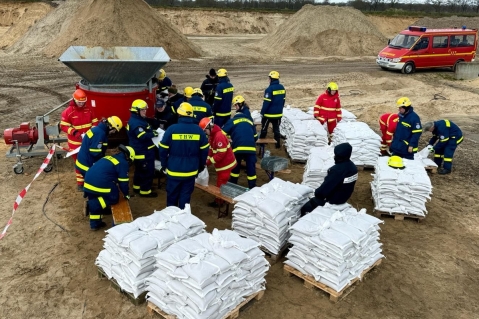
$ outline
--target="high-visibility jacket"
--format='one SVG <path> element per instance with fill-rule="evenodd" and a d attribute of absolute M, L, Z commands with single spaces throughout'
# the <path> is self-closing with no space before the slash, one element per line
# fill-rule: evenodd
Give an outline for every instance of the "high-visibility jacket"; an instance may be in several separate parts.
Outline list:
<path fill-rule="evenodd" d="M 108 143 L 108 134 L 109 129 L 107 124 L 102 120 L 99 125 L 88 130 L 83 138 L 81 147 L 77 157 L 76 166 L 87 172 L 91 166 L 105 155 Z"/>
<path fill-rule="evenodd" d="M 396 113 L 385 113 L 380 116 L 379 121 L 380 129 L 382 133 L 382 142 L 381 147 L 382 149 L 386 149 L 386 147 L 390 146 L 393 138 L 393 136 L 396 130 L 397 124 L 399 121 L 399 115 Z"/>
<path fill-rule="evenodd" d="M 407 112 L 403 115 L 399 113 L 399 120 L 393 138 L 390 149 L 394 154 L 408 154 L 408 147 L 412 146 L 414 154 L 418 151 L 418 145 L 419 139 L 422 133 L 422 128 L 419 116 L 415 113 L 412 106 L 407 108 Z"/>
<path fill-rule="evenodd" d="M 205 117 L 207 117 L 213 119 L 213 114 L 211 108 L 211 106 L 200 97 L 198 96 L 192 96 L 189 100 L 188 102 L 192 105 L 194 113 L 195 118 L 198 123 Z"/>
<path fill-rule="evenodd" d="M 314 117 L 320 121 L 322 125 L 326 122 L 337 121 L 337 122 L 341 121 L 342 117 L 342 113 L 340 99 L 338 91 L 332 96 L 327 90 L 317 98 L 314 108 Z"/>
<path fill-rule="evenodd" d="M 445 119 L 443 120 L 435 121 L 434 124 L 433 136 L 428 143 L 435 146 L 434 147 L 435 152 L 442 151 L 449 142 L 453 140 L 456 144 L 460 144 L 463 140 L 463 134 L 459 127 L 454 123 L 449 120 Z M 436 146 L 434 144 L 437 142 Z"/>
<path fill-rule="evenodd" d="M 258 137 L 253 121 L 244 114 L 240 112 L 236 112 L 235 116 L 229 120 L 222 128 L 226 135 L 231 137 L 233 150 L 234 153 L 249 153 L 256 154 L 256 141 Z"/>
<path fill-rule="evenodd" d="M 215 116 L 223 117 L 230 116 L 231 114 L 232 98 L 233 100 L 234 88 L 230 82 L 228 77 L 221 77 L 217 86 L 216 87 L 215 97 L 214 98 L 213 111 L 215 114 Z"/>
<path fill-rule="evenodd" d="M 75 100 L 71 100 L 69 106 L 62 112 L 61 117 L 60 127 L 63 132 L 67 133 L 68 143 L 70 149 L 75 149 L 79 147 L 82 143 L 82 139 L 81 134 L 86 132 L 92 127 L 98 125 L 98 120 L 95 116 L 91 108 L 86 105 L 83 107 L 78 107 L 74 101 Z M 76 137 L 72 134 L 75 130 L 79 132 Z"/>
<path fill-rule="evenodd" d="M 206 165 L 214 164 L 215 170 L 218 171 L 222 171 L 231 169 L 235 167 L 237 163 L 235 157 L 228 139 L 224 133 L 218 125 L 214 125 L 211 130 L 211 134 L 209 140 L 210 146 L 207 160 Z"/>
<path fill-rule="evenodd" d="M 141 160 L 145 158 L 145 154 L 151 149 L 155 147 L 155 145 L 152 140 L 153 137 L 158 135 L 155 132 L 148 123 L 146 119 L 142 117 L 138 114 L 132 112 L 130 118 L 126 127 L 128 134 L 130 146 L 134 149 L 135 153 L 135 159 Z"/>
<path fill-rule="evenodd" d="M 169 77 L 165 77 L 163 80 L 159 80 L 158 83 L 158 87 L 157 91 L 159 91 L 160 92 L 165 90 L 172 86 L 172 82 L 170 78 Z"/>
<path fill-rule="evenodd" d="M 109 194 L 112 187 L 116 187 L 113 183 L 117 183 L 121 191 L 125 196 L 129 194 L 129 178 L 128 174 L 129 170 L 129 164 L 125 157 L 124 153 L 119 153 L 112 156 L 105 156 L 95 163 L 87 172 L 85 178 L 84 187 L 86 191 L 97 194 Z"/>
<path fill-rule="evenodd" d="M 285 105 L 286 92 L 284 86 L 276 79 L 272 79 L 268 87 L 264 93 L 263 103 L 261 111 L 262 116 L 266 118 L 276 119 L 277 118 L 281 118 L 283 113 L 284 103 Z"/>
<path fill-rule="evenodd" d="M 194 121 L 192 117 L 180 117 L 178 123 L 169 127 L 164 134 L 159 146 L 159 151 L 161 166 L 165 168 L 168 178 L 184 179 L 194 177 L 198 174 L 198 169 L 204 167 L 207 159 L 209 148 L 209 144 L 208 139 L 203 131 Z"/>

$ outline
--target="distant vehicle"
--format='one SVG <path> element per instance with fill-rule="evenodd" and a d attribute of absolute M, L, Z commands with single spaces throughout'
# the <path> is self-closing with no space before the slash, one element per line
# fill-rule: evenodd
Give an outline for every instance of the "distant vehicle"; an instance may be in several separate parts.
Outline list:
<path fill-rule="evenodd" d="M 401 32 L 388 42 L 388 46 L 378 53 L 376 63 L 383 69 L 400 70 L 406 74 L 412 73 L 417 69 L 450 67 L 454 70 L 459 62 L 469 62 L 474 61 L 476 55 L 477 39 L 478 33 L 476 29 L 468 29 L 464 26 L 460 29 L 428 29 L 425 27 L 412 26 Z"/>

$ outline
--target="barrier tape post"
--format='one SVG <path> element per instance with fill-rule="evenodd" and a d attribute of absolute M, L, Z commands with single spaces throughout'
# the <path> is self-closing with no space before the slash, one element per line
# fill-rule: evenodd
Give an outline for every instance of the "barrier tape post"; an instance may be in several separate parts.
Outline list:
<path fill-rule="evenodd" d="M 41 166 L 38 170 L 32 181 L 21 191 L 17 197 L 13 206 L 13 209 L 12 214 L 4 229 L 0 235 L 0 240 L 5 236 L 8 229 L 12 223 L 14 215 L 18 207 L 22 201 L 29 189 L 31 185 L 44 170 L 48 165 L 55 152 L 55 148 L 56 146 L 54 143 L 51 149 L 50 149 L 48 154 L 47 156 L 44 160 Z"/>

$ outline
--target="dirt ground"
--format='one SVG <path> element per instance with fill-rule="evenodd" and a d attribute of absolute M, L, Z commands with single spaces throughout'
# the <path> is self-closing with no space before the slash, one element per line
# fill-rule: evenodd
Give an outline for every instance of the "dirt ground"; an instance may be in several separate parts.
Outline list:
<path fill-rule="evenodd" d="M 479 230 L 479 176 L 477 163 L 479 139 L 479 81 L 454 81 L 450 70 L 419 72 L 408 76 L 380 70 L 375 64 L 373 57 L 359 58 L 326 57 L 265 59 L 260 52 L 248 51 L 245 55 L 237 54 L 239 42 L 246 47 L 254 43 L 262 35 L 231 35 L 227 36 L 189 36 L 205 53 L 202 58 L 171 62 L 165 68 L 168 75 L 180 88 L 190 85 L 199 86 L 210 67 L 226 67 L 237 94 L 243 94 L 253 109 L 260 109 L 263 91 L 267 85 L 267 74 L 273 69 L 279 71 L 287 92 L 287 103 L 300 108 L 311 106 L 330 80 L 338 81 L 343 107 L 351 111 L 374 129 L 378 130 L 377 117 L 383 112 L 395 110 L 395 100 L 401 96 L 409 96 L 423 122 L 447 117 L 461 126 L 466 138 L 456 152 L 453 174 L 446 176 L 430 175 L 434 188 L 431 202 L 427 204 L 429 214 L 423 222 L 386 220 L 380 233 L 386 258 L 382 264 L 367 275 L 364 281 L 354 286 L 350 294 L 334 305 L 324 292 L 305 289 L 299 279 L 283 277 L 281 262 L 271 267 L 267 277 L 267 288 L 265 297 L 241 313 L 240 318 L 268 319 L 305 318 L 431 318 L 478 318 L 479 250 L 477 243 Z M 83 198 L 76 190 L 72 160 L 56 158 L 53 172 L 43 173 L 33 184 L 18 210 L 6 237 L 0 241 L 0 318 L 27 318 L 145 318 L 146 306 L 135 306 L 109 286 L 108 281 L 97 279 L 94 261 L 102 247 L 103 232 L 90 232 L 87 218 L 82 215 Z M 35 116 L 43 114 L 70 97 L 78 77 L 56 59 L 18 55 L 7 55 L 0 53 L 0 131 L 27 121 L 34 122 Z M 0 212 L 0 230 L 10 218 L 12 206 L 19 192 L 30 183 L 43 159 L 39 157 L 26 159 L 24 175 L 15 175 L 12 169 L 15 159 L 2 157 L 0 161 L 0 199 L 4 204 Z M 207 230 L 230 228 L 232 219 L 216 219 L 216 211 L 206 205 L 213 198 L 196 189 L 192 199 L 192 211 L 208 225 Z M 361 171 L 351 202 L 357 208 L 365 208 L 372 214 L 370 184 L 372 171 Z M 163 185 L 157 199 L 131 198 L 131 207 L 135 217 L 144 216 L 164 207 L 166 202 Z M 277 176 L 295 182 L 301 182 L 305 165 L 292 163 L 291 173 Z M 259 185 L 267 182 L 266 173 L 257 171 Z M 51 123 L 59 120 L 60 112 L 51 115 Z M 285 156 L 284 150 L 273 150 L 272 155 Z M 5 153 L 9 147 L 1 140 L 0 150 Z M 422 136 L 420 147 L 425 146 L 429 136 Z M 245 176 L 241 175 L 240 184 L 246 185 Z M 49 218 L 63 227 L 66 231 L 52 223 Z"/>

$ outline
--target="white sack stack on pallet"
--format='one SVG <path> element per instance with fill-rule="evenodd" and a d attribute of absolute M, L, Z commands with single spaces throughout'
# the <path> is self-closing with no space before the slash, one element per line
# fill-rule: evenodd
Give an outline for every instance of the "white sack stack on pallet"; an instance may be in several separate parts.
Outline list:
<path fill-rule="evenodd" d="M 277 254 L 286 244 L 290 234 L 288 228 L 296 222 L 300 215 L 300 209 L 308 200 L 313 191 L 310 187 L 285 181 L 275 177 L 272 181 L 260 187 L 256 187 L 234 199 L 237 203 L 232 213 L 232 228 L 241 235 L 252 239 L 258 242 L 271 253 Z"/>
<path fill-rule="evenodd" d="M 342 121 L 348 122 L 355 121 L 356 121 L 357 117 L 351 112 L 343 108 L 341 108 L 342 114 Z M 308 114 L 314 117 L 314 107 L 309 107 L 308 110 L 307 114 Z"/>
<path fill-rule="evenodd" d="M 376 165 L 377 160 L 380 154 L 381 137 L 372 130 L 366 123 L 360 122 L 345 122 L 341 121 L 337 125 L 333 132 L 332 143 L 335 146 L 342 143 L 349 143 L 353 147 L 351 159 L 355 165 L 368 165 L 372 166 Z"/>
<path fill-rule="evenodd" d="M 427 201 L 431 199 L 432 187 L 430 179 L 421 161 L 403 159 L 405 169 L 395 169 L 388 166 L 389 157 L 380 157 L 375 168 L 374 178 L 371 184 L 371 188 L 376 210 L 388 213 L 398 213 L 425 216 L 427 212 L 425 205 Z"/>
<path fill-rule="evenodd" d="M 334 159 L 334 148 L 331 146 L 326 146 L 324 147 L 315 147 L 310 150 L 310 154 L 308 158 L 307 163 L 305 166 L 305 171 L 303 175 L 303 180 L 302 184 L 313 188 L 314 189 L 318 188 L 323 182 L 328 172 L 328 169 L 335 164 Z"/>
<path fill-rule="evenodd" d="M 144 281 L 155 269 L 156 260 L 155 255 L 177 241 L 203 233 L 206 226 L 200 219 L 191 214 L 189 204 L 184 210 L 171 206 L 159 211 L 155 211 L 151 216 L 141 217 L 130 223 L 117 225 L 106 231 L 107 235 L 104 239 L 104 248 L 97 258 L 95 264 L 103 270 L 109 279 L 114 278 L 122 289 L 138 297 L 146 288 Z"/>
<path fill-rule="evenodd" d="M 378 260 L 383 258 L 378 225 L 383 221 L 367 214 L 365 209 L 358 211 L 347 204 L 339 205 L 327 204 L 323 207 L 318 207 L 310 213 L 300 219 L 291 229 L 292 235 L 288 242 L 294 245 L 287 255 L 286 264 L 296 269 L 304 274 L 313 276 L 316 280 L 339 292 L 354 279 L 360 277 L 363 271 L 371 266 Z"/>
<path fill-rule="evenodd" d="M 292 108 L 290 109 L 285 108 L 283 112 L 283 116 L 280 127 L 281 136 L 282 135 L 286 137 L 285 147 L 291 159 L 301 161 L 306 161 L 308 157 L 310 149 L 313 147 L 319 147 L 328 145 L 328 140 L 327 133 L 323 126 L 315 119 L 301 110 Z"/>
<path fill-rule="evenodd" d="M 240 237 L 237 233 L 229 230 L 219 231 L 215 229 L 212 234 L 205 233 L 176 243 L 157 255 L 157 270 L 146 280 L 148 293 L 147 300 L 151 302 L 167 313 L 175 315 L 180 319 L 185 318 L 203 318 L 220 319 L 244 300 L 244 298 L 265 289 L 265 277 L 270 265 L 264 257 L 264 253 L 258 248 L 258 243 L 250 239 Z"/>

